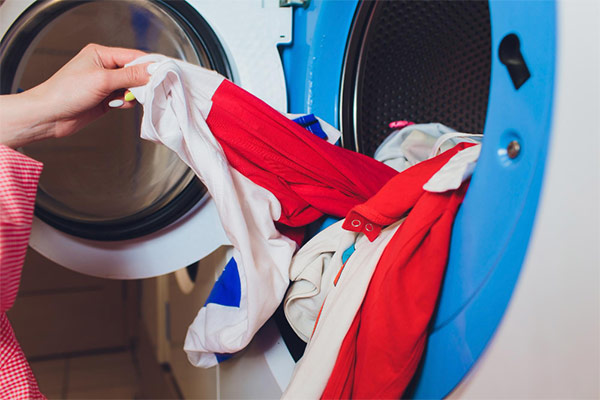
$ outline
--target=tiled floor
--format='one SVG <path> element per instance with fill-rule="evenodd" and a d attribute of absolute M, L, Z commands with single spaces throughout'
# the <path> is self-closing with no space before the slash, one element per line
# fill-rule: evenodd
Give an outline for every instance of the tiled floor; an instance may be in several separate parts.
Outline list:
<path fill-rule="evenodd" d="M 31 366 L 40 386 L 41 391 L 50 399 L 135 399 L 140 390 L 138 374 L 135 367 L 134 360 L 130 352 L 113 353 L 90 355 L 42 361 L 31 361 Z"/>

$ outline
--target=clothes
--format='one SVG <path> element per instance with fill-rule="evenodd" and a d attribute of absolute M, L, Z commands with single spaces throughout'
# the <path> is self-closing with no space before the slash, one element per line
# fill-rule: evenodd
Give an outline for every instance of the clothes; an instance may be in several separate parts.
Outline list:
<path fill-rule="evenodd" d="M 7 147 L 0 145 L 0 399 L 41 399 L 45 398 L 39 391 L 35 378 L 17 341 L 5 312 L 12 307 L 16 297 L 30 233 L 37 185 L 42 168 L 42 164 L 27 157 Z"/>
<path fill-rule="evenodd" d="M 291 327 L 301 339 L 307 342 L 311 336 L 321 307 L 327 295 L 334 285 L 334 279 L 345 261 L 342 256 L 347 249 L 356 244 L 358 233 L 347 231 L 342 229 L 343 220 L 328 227 L 316 235 L 309 241 L 295 254 L 290 267 L 290 278 L 292 282 L 284 301 L 284 312 Z"/>
<path fill-rule="evenodd" d="M 327 140 L 328 138 L 327 134 L 322 128 L 318 120 L 314 114 L 306 114 L 308 115 L 301 116 L 293 119 L 293 121 L 297 123 L 318 137 Z"/>
<path fill-rule="evenodd" d="M 430 123 L 428 124 L 412 124 L 400 129 L 394 131 L 382 142 L 375 152 L 374 157 L 377 160 L 382 162 L 400 172 L 420 162 L 437 155 L 431 153 L 435 148 L 444 151 L 463 141 L 474 143 L 478 143 L 482 135 L 477 135 L 461 133 L 457 132 L 450 128 L 439 123 Z M 443 140 L 438 142 L 439 138 Z"/>
<path fill-rule="evenodd" d="M 403 215 L 392 216 L 378 213 L 370 204 L 370 200 L 365 204 L 355 207 L 341 224 L 345 227 L 351 227 L 351 231 L 341 234 L 350 236 L 354 232 L 361 232 L 358 236 L 362 242 L 362 256 L 358 249 L 350 256 L 341 277 L 347 273 L 348 266 L 362 272 L 359 278 L 355 277 L 351 280 L 340 280 L 336 288 L 330 291 L 323 304 L 318 323 L 302 359 L 298 364 L 292 380 L 284 396 L 288 398 L 316 398 L 322 395 L 335 364 L 343 341 L 359 310 L 373 271 L 380 260 L 380 256 L 388 242 L 403 227 L 397 228 Z M 450 189 L 458 177 L 466 179 L 470 178 L 459 165 L 471 163 L 471 158 L 462 155 L 472 153 L 481 146 L 462 144 L 455 148 L 433 159 L 417 165 L 398 175 L 376 194 L 373 199 L 382 198 L 392 204 L 416 202 L 425 193 L 421 187 L 431 182 L 436 190 Z M 327 260 L 335 241 L 331 236 L 337 231 L 333 230 L 314 237 L 315 243 L 308 248 L 302 248 L 295 259 L 299 263 L 291 267 L 300 270 L 315 268 L 302 274 L 314 286 L 322 291 L 328 288 L 327 282 L 332 274 L 326 271 L 322 277 L 324 282 L 314 283 L 318 281 L 317 271 L 320 259 Z M 286 300 L 293 296 L 298 303 L 304 302 L 302 317 L 306 319 L 318 312 L 318 304 L 311 304 L 308 298 L 301 297 L 311 295 L 309 283 L 303 283 L 305 290 L 295 290 L 296 281 L 292 286 Z M 411 226 L 419 224 L 419 216 L 415 216 L 411 210 L 407 218 L 412 218 Z M 449 164 L 455 165 L 448 170 L 456 173 L 455 177 L 441 171 Z M 445 204 L 440 204 L 440 209 L 429 210 L 433 214 L 443 212 Z M 388 186 L 394 181 L 400 182 L 393 192 Z M 373 219 L 365 219 L 364 215 L 356 214 L 356 209 Z M 303 269 L 299 262 L 309 261 Z M 362 289 L 357 290 L 357 284 L 363 285 Z M 330 268 L 335 257 L 331 257 Z M 298 257 L 303 250 L 307 253 Z M 339 248 L 346 247 L 344 242 Z M 340 298 L 340 293 L 347 297 Z M 378 397 L 367 395 L 362 397 Z M 330 397 L 337 397 L 337 393 Z M 294 307 L 301 308 L 299 304 Z"/>
<path fill-rule="evenodd" d="M 152 61 L 150 81 L 145 86 L 131 89 L 138 101 L 144 105 L 141 138 L 162 143 L 177 153 L 194 171 L 204 184 L 214 200 L 226 233 L 234 248 L 235 265 L 229 273 L 229 284 L 223 287 L 239 287 L 240 294 L 230 295 L 225 303 L 209 302 L 200 311 L 188 330 L 184 346 L 191 364 L 204 367 L 215 365 L 224 353 L 233 353 L 245 347 L 256 332 L 272 314 L 280 303 L 289 284 L 288 271 L 295 244 L 276 229 L 274 221 L 291 226 L 301 226 L 314 220 L 326 213 L 342 216 L 353 206 L 370 197 L 396 172 L 382 164 L 366 157 L 337 147 L 315 136 L 253 96 L 239 88 L 216 73 L 184 62 L 157 55 L 138 58 L 135 63 Z"/>
<path fill-rule="evenodd" d="M 213 287 L 204 305 L 205 307 L 211 304 L 221 306 L 240 307 L 241 285 L 237 268 L 237 263 L 233 257 L 228 262 L 223 272 Z M 340 138 L 340 132 L 316 117 L 312 114 L 296 116 L 288 115 L 287 116 L 293 118 L 293 121 L 301 125 L 306 125 L 307 130 L 319 137 L 333 144 Z M 303 242 L 305 231 L 304 227 L 291 228 L 279 223 L 275 224 L 277 230 L 300 246 Z M 216 353 L 215 355 L 218 363 L 230 358 L 231 353 Z"/>
<path fill-rule="evenodd" d="M 342 133 L 313 114 L 287 114 L 286 116 L 301 126 L 305 127 L 308 131 L 332 144 L 336 144 Z M 295 242 L 298 246 L 302 245 L 307 234 L 311 228 L 311 226 L 290 227 L 281 223 L 276 223 L 276 227 L 278 231 Z"/>
<path fill-rule="evenodd" d="M 182 93 L 190 97 L 171 102 L 169 89 L 161 94 L 169 104 L 180 103 L 182 119 L 188 112 L 187 107 L 198 109 L 197 117 L 204 120 L 196 123 L 215 137 L 222 148 L 230 165 L 254 182 L 272 192 L 282 204 L 282 213 L 278 221 L 289 226 L 303 226 L 315 220 L 324 214 L 342 217 L 351 207 L 364 201 L 379 190 L 396 172 L 392 169 L 366 156 L 324 142 L 261 101 L 216 73 L 181 61 L 158 55 L 148 55 L 135 60 L 132 64 L 154 62 L 148 69 L 154 74 L 161 70 L 161 77 L 152 79 L 144 88 L 160 84 L 164 78 L 169 87 L 176 83 L 171 81 L 177 75 L 185 79 L 186 91 Z M 155 119 L 165 118 L 164 110 L 156 110 Z M 180 123 L 174 118 L 169 117 L 175 127 Z M 144 89 L 132 87 L 134 94 Z M 181 121 L 182 126 L 188 125 L 188 121 Z M 167 79 L 168 70 L 172 72 Z M 327 133 L 327 126 L 322 128 Z"/>
<path fill-rule="evenodd" d="M 214 91 L 223 80 L 217 73 L 206 70 L 198 70 L 187 64 L 166 61 L 153 74 L 146 87 L 131 89 L 138 101 L 144 105 L 141 134 L 142 138 L 164 144 L 177 153 L 184 162 L 190 166 L 201 180 L 214 200 L 226 233 L 234 248 L 233 256 L 240 285 L 240 294 L 237 305 L 209 302 L 201 309 L 189 328 L 184 344 L 184 348 L 192 365 L 207 367 L 215 365 L 218 360 L 215 353 L 232 353 L 246 346 L 257 331 L 277 307 L 289 283 L 287 269 L 296 245 L 277 231 L 273 222 L 281 216 L 281 205 L 272 193 L 252 182 L 229 165 L 221 147 L 215 139 L 205 121 L 212 105 L 210 90 L 208 95 L 198 89 L 196 83 L 203 82 Z"/>
<path fill-rule="evenodd" d="M 479 157 L 481 150 L 481 145 L 474 145 L 463 150 L 454 155 L 442 168 L 423 185 L 423 190 L 434 193 L 442 193 L 451 190 L 455 190 L 459 188 L 463 182 L 470 178 L 474 171 L 476 163 Z"/>
<path fill-rule="evenodd" d="M 371 243 L 363 233 L 356 236 L 355 250 L 345 263 L 336 285 L 329 282 L 320 284 L 322 290 L 324 285 L 330 286 L 322 306 L 315 302 L 310 303 L 308 298 L 294 300 L 299 303 L 304 302 L 305 313 L 304 317 L 307 321 L 316 319 L 316 315 L 320 315 L 310 339 L 303 356 L 296 366 L 290 383 L 282 397 L 286 399 L 312 399 L 320 397 L 336 362 L 338 352 L 360 306 L 379 258 L 398 227 L 399 222 L 384 229 L 378 237 Z M 339 271 L 331 265 L 333 260 L 328 267 L 332 270 L 328 276 L 334 279 Z M 300 308 L 302 304 L 297 304 L 293 307 Z"/>
<path fill-rule="evenodd" d="M 323 139 L 332 144 L 336 144 L 341 136 L 341 132 L 314 114 L 298 114 L 286 113 L 285 116 L 289 119 L 293 121 L 318 137 Z"/>
<path fill-rule="evenodd" d="M 345 229 L 370 233 L 408 214 L 405 221 L 398 230 L 382 254 L 361 307 L 345 337 L 329 380 L 322 394 L 322 398 L 400 398 L 414 374 L 419 363 L 427 338 L 427 328 L 434 310 L 447 261 L 452 225 L 468 185 L 464 183 L 458 190 L 439 193 L 428 192 L 422 189 L 424 180 L 429 182 L 431 175 L 459 151 L 470 145 L 462 143 L 433 159 L 423 162 L 392 179 L 370 200 L 352 209 L 346 219 Z M 375 228 L 369 232 L 364 231 L 369 223 Z M 376 235 L 369 239 L 375 240 Z"/>
<path fill-rule="evenodd" d="M 379 190 L 396 172 L 392 169 L 364 155 L 331 145 L 312 135 L 307 135 L 304 130 L 258 99 L 228 81 L 224 81 L 212 97 L 213 105 L 206 121 L 225 152 L 227 159 L 232 166 L 254 182 L 272 192 L 282 205 L 282 215 L 278 221 L 290 226 L 300 226 L 308 224 L 324 214 L 342 217 L 352 206 L 364 201 Z"/>
<path fill-rule="evenodd" d="M 448 132 L 438 137 L 429 154 L 429 158 L 433 158 L 445 150 L 444 145 L 448 142 L 455 144 L 462 142 L 472 143 L 476 144 L 480 144 L 483 138 L 483 134 L 476 134 L 460 132 Z"/>

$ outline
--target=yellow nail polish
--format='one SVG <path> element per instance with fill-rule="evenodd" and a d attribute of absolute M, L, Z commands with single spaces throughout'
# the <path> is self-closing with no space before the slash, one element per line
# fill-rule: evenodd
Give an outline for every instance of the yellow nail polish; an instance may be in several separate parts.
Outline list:
<path fill-rule="evenodd" d="M 129 102 L 130 101 L 135 100 L 135 97 L 132 92 L 127 92 L 124 97 L 124 100 Z"/>

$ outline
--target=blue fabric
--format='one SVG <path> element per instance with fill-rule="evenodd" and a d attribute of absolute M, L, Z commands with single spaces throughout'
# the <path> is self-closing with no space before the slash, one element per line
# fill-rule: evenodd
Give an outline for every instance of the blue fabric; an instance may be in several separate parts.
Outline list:
<path fill-rule="evenodd" d="M 338 278 L 343 272 L 345 264 L 350 257 L 355 251 L 355 244 L 353 244 L 345 250 L 342 254 L 342 267 L 339 273 L 338 274 Z M 337 277 L 334 281 L 334 286 L 337 286 Z"/>
<path fill-rule="evenodd" d="M 240 306 L 241 296 L 241 286 L 238 268 L 237 264 L 234 258 L 232 257 L 225 267 L 225 268 L 221 275 L 213 287 L 205 305 L 211 303 L 225 306 L 238 307 Z"/>
<path fill-rule="evenodd" d="M 323 221 L 319 229 L 319 232 L 327 228 L 340 220 L 340 218 L 330 216 L 326 216 L 326 217 Z"/>
<path fill-rule="evenodd" d="M 215 355 L 217 359 L 218 362 L 220 363 L 229 359 L 233 356 L 233 354 L 227 353 L 215 353 Z"/>
<path fill-rule="evenodd" d="M 308 225 L 305 234 L 304 243 L 308 242 L 313 236 L 340 220 L 340 218 L 328 216 L 326 215 Z"/>
<path fill-rule="evenodd" d="M 292 120 L 309 131 L 320 138 L 327 140 L 328 138 L 327 134 L 325 133 L 317 119 L 314 114 L 310 114 L 303 116 L 299 117 Z"/>
<path fill-rule="evenodd" d="M 342 257 L 342 263 L 344 264 L 354 252 L 355 250 L 355 245 L 353 244 L 343 252 Z"/>

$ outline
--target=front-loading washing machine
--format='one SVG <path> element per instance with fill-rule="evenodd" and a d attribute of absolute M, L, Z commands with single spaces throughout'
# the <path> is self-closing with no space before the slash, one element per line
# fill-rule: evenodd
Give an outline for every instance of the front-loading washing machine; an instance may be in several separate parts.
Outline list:
<path fill-rule="evenodd" d="M 280 110 L 295 113 L 312 112 L 343 130 L 343 146 L 371 155 L 388 133 L 387 123 L 394 120 L 439 121 L 460 130 L 484 133 L 482 153 L 453 231 L 449 264 L 423 361 L 407 395 L 418 398 L 461 397 L 598 396 L 599 353 L 598 220 L 598 70 L 599 4 L 589 1 L 502 2 L 397 1 L 295 1 L 297 8 L 281 7 L 278 1 L 102 2 L 27 2 L 6 0 L 0 12 L 3 41 L 0 50 L 3 93 L 18 91 L 45 77 L 34 65 L 51 67 L 51 61 L 35 61 L 37 57 L 63 56 L 63 63 L 78 49 L 62 47 L 85 36 L 78 30 L 101 31 L 110 44 L 163 52 L 214 68 Z M 182 268 L 210 254 L 226 242 L 213 209 L 199 187 L 191 196 L 194 179 L 167 154 L 118 134 L 100 144 L 88 138 L 23 149 L 37 158 L 66 163 L 65 157 L 78 156 L 83 178 L 99 167 L 101 180 L 69 180 L 64 166 L 41 183 L 32 246 L 63 265 L 89 273 L 120 278 L 152 276 Z M 270 323 L 243 355 L 226 362 L 213 372 L 174 371 L 187 382 L 207 382 L 206 397 L 237 397 L 244 394 L 222 392 L 236 376 L 265 380 L 263 397 L 272 397 L 285 387 L 291 355 Z M 207 285 L 186 286 L 185 270 L 169 277 L 169 319 L 175 322 L 177 309 L 202 300 Z M 100 123 L 93 137 L 122 124 L 119 133 L 137 122 L 138 115 Z M 57 38 L 52 46 L 43 41 L 55 29 Z M 209 281 L 214 280 L 215 268 L 197 266 L 197 273 L 211 269 Z M 73 25 L 73 30 L 62 36 L 59 27 Z M 151 192 L 130 203 L 142 188 Z M 187 206 L 175 207 L 176 199 L 185 197 Z M 106 183 L 103 173 L 118 165 Z M 118 199 L 107 206 L 103 199 Z"/>

